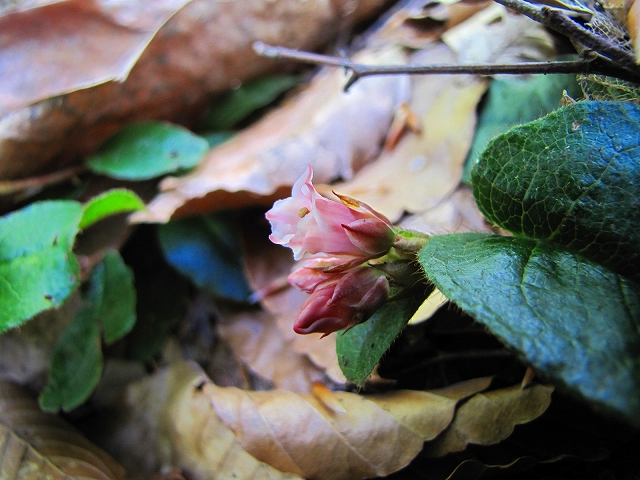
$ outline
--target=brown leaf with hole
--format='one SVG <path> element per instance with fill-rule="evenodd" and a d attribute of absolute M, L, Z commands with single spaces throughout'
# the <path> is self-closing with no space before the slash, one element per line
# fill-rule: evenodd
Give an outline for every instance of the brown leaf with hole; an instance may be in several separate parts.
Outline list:
<path fill-rule="evenodd" d="M 224 91 L 252 77 L 282 69 L 283 63 L 256 56 L 252 48 L 253 42 L 277 43 L 293 48 L 314 49 L 326 42 L 342 29 L 377 12 L 384 0 L 338 0 L 329 2 L 289 0 L 269 0 L 223 1 L 193 0 L 165 23 L 141 55 L 137 53 L 126 58 L 113 55 L 114 60 L 129 69 L 135 57 L 140 56 L 124 82 L 111 81 L 60 96 L 54 96 L 71 87 L 63 82 L 42 92 L 37 86 L 28 97 L 30 102 L 53 95 L 52 97 L 0 117 L 0 179 L 14 179 L 35 176 L 76 163 L 83 156 L 93 152 L 102 141 L 125 123 L 147 119 L 166 119 L 192 126 L 213 93 Z M 10 50 L 23 52 L 20 64 L 30 64 L 40 49 L 52 52 L 51 59 L 65 58 L 62 67 L 70 73 L 63 78 L 81 79 L 86 65 L 88 73 L 82 84 L 87 86 L 107 80 L 109 76 L 89 67 L 103 64 L 102 59 L 109 58 L 115 32 L 124 38 L 136 31 L 151 32 L 154 18 L 161 17 L 162 6 L 184 4 L 186 0 L 112 2 L 105 0 L 68 0 L 43 7 L 47 11 L 61 12 L 39 28 L 40 37 L 13 36 Z M 39 9 L 7 14 L 6 21 L 21 26 L 20 32 L 37 31 Z M 78 33 L 74 26 L 82 23 L 85 14 L 87 27 L 94 21 L 103 26 L 100 37 L 92 37 L 89 28 Z M 7 80 L 22 85 L 53 74 L 36 71 L 38 78 L 28 79 L 22 73 Z M 79 12 L 72 19 L 62 12 L 73 7 Z M 125 67 L 109 75 L 124 78 Z M 47 37 L 51 32 L 62 32 L 60 37 Z M 109 37 L 108 22 L 115 23 Z M 51 69 L 62 63 L 51 61 Z"/>
<path fill-rule="evenodd" d="M 219 387 L 208 381 L 197 366 L 187 363 L 179 363 L 146 380 L 130 386 L 127 393 L 128 423 L 134 430 L 145 427 L 149 430 L 145 438 L 155 440 L 133 449 L 157 456 L 156 465 L 172 463 L 190 472 L 197 479 L 232 478 L 279 478 L 354 479 L 388 474 L 403 467 L 421 450 L 424 441 L 435 437 L 449 425 L 460 400 L 488 387 L 491 378 L 476 379 L 433 392 L 403 391 L 367 396 L 344 392 L 332 392 L 334 399 L 327 399 L 327 391 L 318 396 L 311 394 L 302 395 L 282 390 L 255 392 Z M 119 444 L 123 451 L 132 452 L 127 443 L 139 443 L 140 435 L 120 428 Z M 279 477 L 276 470 L 289 473 Z"/>
<path fill-rule="evenodd" d="M 36 400 L 32 398 L 21 388 L 7 381 L 0 381 L 0 460 L 0 478 L 8 480 L 18 479 L 43 478 L 54 480 L 71 480 L 76 478 L 102 480 L 119 480 L 125 478 L 125 470 L 103 451 L 84 438 L 76 429 L 56 415 L 42 413 Z"/>
<path fill-rule="evenodd" d="M 148 44 L 162 25 L 181 8 L 192 0 L 164 0 L 152 2 L 108 2 L 93 0 L 68 0 L 60 2 L 49 2 L 36 8 L 14 10 L 0 18 L 0 64 L 4 73 L 0 77 L 0 118 L 9 112 L 47 98 L 94 86 L 109 81 L 124 81 Z"/>
<path fill-rule="evenodd" d="M 437 457 L 464 450 L 468 444 L 493 445 L 507 438 L 512 433 L 515 426 L 532 421 L 544 413 L 550 404 L 553 387 L 539 384 L 535 384 L 523 389 L 519 385 L 477 394 L 459 407 L 454 420 L 445 433 L 432 442 L 425 446 L 428 456 Z"/>
<path fill-rule="evenodd" d="M 372 77 L 358 82 L 347 93 L 343 92 L 344 74 L 340 69 L 323 70 L 305 90 L 295 98 L 209 153 L 200 164 L 186 176 L 166 178 L 161 184 L 162 193 L 150 203 L 146 211 L 132 216 L 135 221 L 167 222 L 174 214 L 185 214 L 261 203 L 266 205 L 273 202 L 275 196 L 282 196 L 281 187 L 289 188 L 310 163 L 314 169 L 314 179 L 316 183 L 328 182 L 337 177 L 351 178 L 356 170 L 376 157 L 397 108 L 409 94 L 409 79 L 403 75 Z M 374 64 L 401 64 L 406 62 L 406 55 L 400 47 L 384 46 L 361 52 L 354 60 Z"/>

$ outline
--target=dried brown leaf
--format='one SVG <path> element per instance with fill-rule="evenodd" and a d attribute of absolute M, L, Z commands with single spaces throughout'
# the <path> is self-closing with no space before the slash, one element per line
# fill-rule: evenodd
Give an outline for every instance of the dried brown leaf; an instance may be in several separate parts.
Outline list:
<path fill-rule="evenodd" d="M 356 198 L 367 203 L 394 221 L 398 220 L 404 211 L 421 212 L 434 207 L 455 190 L 460 180 L 464 161 L 474 132 L 476 106 L 486 87 L 484 82 L 469 76 L 445 76 L 434 75 L 412 78 L 412 91 L 410 107 L 420 118 L 422 125 L 422 134 L 407 133 L 392 151 L 382 153 L 376 161 L 363 168 L 353 180 L 331 187 L 338 193 Z M 439 44 L 413 55 L 411 63 L 455 63 L 456 57 L 446 45 Z"/>
<path fill-rule="evenodd" d="M 234 353 L 255 372 L 264 378 L 270 380 L 276 388 L 284 389 L 299 393 L 310 392 L 313 382 L 321 380 L 323 376 L 323 369 L 312 363 L 308 356 L 293 349 L 290 340 L 284 337 L 277 325 L 273 316 L 268 312 L 245 312 L 224 317 L 217 324 L 220 335 L 233 349 Z"/>
<path fill-rule="evenodd" d="M 281 390 L 254 392 L 218 387 L 208 381 L 194 364 L 180 363 L 128 388 L 126 401 L 129 412 L 129 426 L 134 430 L 148 428 L 145 438 L 155 440 L 146 444 L 147 454 L 156 457 L 156 465 L 172 463 L 193 473 L 195 479 L 222 478 L 252 478 L 282 478 L 352 479 L 388 474 L 406 465 L 422 448 L 424 440 L 434 438 L 450 424 L 458 401 L 488 387 L 490 379 L 477 379 L 434 392 L 401 391 L 369 396 L 364 396 L 343 392 L 325 392 L 319 396 L 311 394 L 301 395 Z M 126 444 L 142 437 L 126 428 L 120 430 L 120 446 L 130 452 Z M 281 476 L 267 464 L 288 473 Z"/>
<path fill-rule="evenodd" d="M 517 385 L 484 393 L 477 393 L 459 408 L 451 425 L 444 434 L 426 446 L 426 450 L 429 456 L 436 457 L 450 453 L 464 450 L 468 444 L 493 445 L 507 438 L 513 431 L 516 425 L 530 422 L 544 413 L 550 404 L 553 387 L 539 384 L 535 384 L 525 388 Z"/>
<path fill-rule="evenodd" d="M 0 117 L 0 179 L 24 178 L 77 162 L 80 157 L 92 152 L 109 135 L 125 123 L 145 119 L 166 119 L 188 124 L 193 122 L 212 93 L 224 91 L 252 77 L 281 68 L 282 64 L 256 55 L 252 48 L 253 42 L 276 43 L 295 48 L 312 49 L 322 45 L 345 26 L 365 18 L 378 10 L 384 0 L 340 0 L 329 2 L 302 2 L 298 0 L 272 0 L 222 1 L 194 0 L 184 7 L 165 24 L 141 55 L 139 51 L 121 64 L 128 66 L 139 55 L 139 59 L 124 82 L 109 82 L 45 100 Z M 110 36 L 93 37 L 73 36 L 80 17 L 70 26 L 68 16 L 62 14 L 49 19 L 39 30 L 42 36 L 29 52 L 22 55 L 25 66 L 39 49 L 48 49 L 54 59 L 75 57 L 81 65 L 103 64 L 98 59 L 112 51 Z M 144 29 L 151 33 L 152 19 L 157 17 L 158 6 L 184 4 L 186 0 L 112 2 L 105 0 L 67 0 L 43 8 L 58 11 L 75 4 L 79 15 L 96 11 L 114 12 L 115 29 L 127 37 L 129 30 Z M 30 101 L 60 92 L 69 87 L 64 85 L 41 93 L 37 85 L 29 96 Z M 22 72 L 7 79 L 23 88 L 39 79 L 26 79 Z M 47 33 L 64 31 L 67 26 L 71 37 L 47 38 Z M 28 11 L 9 14 L 14 18 L 25 18 L 36 13 Z M 96 84 L 94 71 L 83 84 Z M 50 64 L 69 68 L 67 63 L 56 60 Z M 134 12 L 146 12 L 150 15 L 134 16 Z M 80 48 L 84 43 L 93 48 Z M 27 43 L 21 46 L 27 52 Z M 14 34 L 13 41 L 20 41 Z"/>
<path fill-rule="evenodd" d="M 149 205 L 147 210 L 131 217 L 136 221 L 166 222 L 174 213 L 184 214 L 259 203 L 268 204 L 272 202 L 280 187 L 290 187 L 309 163 L 314 167 L 314 180 L 318 183 L 327 182 L 338 177 L 351 178 L 356 170 L 376 156 L 398 106 L 410 94 L 407 76 L 386 76 L 369 78 L 357 83 L 347 93 L 343 92 L 344 74 L 339 69 L 324 70 L 294 99 L 209 153 L 200 165 L 187 175 L 179 178 L 167 178 L 161 184 L 162 193 Z M 401 47 L 387 46 L 362 52 L 354 58 L 365 63 L 378 64 L 403 64 L 407 59 Z"/>
<path fill-rule="evenodd" d="M 137 60 L 160 27 L 181 8 L 192 0 L 166 0 L 151 2 L 115 2 L 75 0 L 67 0 L 60 2 L 54 2 L 34 8 L 15 10 L 0 18 L 0 63 L 3 67 L 3 73 L 0 79 L 0 118 L 11 111 L 50 97 L 97 85 L 109 81 L 124 81 Z"/>
<path fill-rule="evenodd" d="M 87 440 L 69 424 L 57 416 L 44 413 L 40 410 L 38 403 L 23 390 L 10 382 L 0 381 L 0 468 L 0 478 L 10 480 L 16 479 L 47 478 L 54 480 L 71 480 L 77 478 L 103 480 L 117 480 L 126 478 L 124 469 L 113 460 L 110 456 Z"/>

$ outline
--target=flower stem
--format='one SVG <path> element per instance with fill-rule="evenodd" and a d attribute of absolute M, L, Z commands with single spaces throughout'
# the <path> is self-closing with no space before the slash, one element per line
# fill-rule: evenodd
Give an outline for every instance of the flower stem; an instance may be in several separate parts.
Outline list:
<path fill-rule="evenodd" d="M 414 255 L 417 254 L 420 249 L 426 245 L 430 237 L 425 234 L 413 231 L 408 231 L 396 229 L 396 238 L 393 247 L 401 253 Z"/>

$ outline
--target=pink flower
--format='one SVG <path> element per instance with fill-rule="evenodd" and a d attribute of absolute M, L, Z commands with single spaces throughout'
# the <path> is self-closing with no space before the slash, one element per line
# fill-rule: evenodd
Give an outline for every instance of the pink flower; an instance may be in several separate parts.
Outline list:
<path fill-rule="evenodd" d="M 347 197 L 339 196 L 342 203 L 336 202 L 323 197 L 314 189 L 312 182 L 313 169 L 309 165 L 307 170 L 294 184 L 291 197 L 277 201 L 266 216 L 272 227 L 271 241 L 292 248 L 296 260 L 318 254 L 323 254 L 341 259 L 341 263 L 351 266 L 384 255 L 391 247 L 395 239 L 395 234 L 390 221 L 367 205 Z"/>
<path fill-rule="evenodd" d="M 345 273 L 334 274 L 317 285 L 303 306 L 294 324 L 294 331 L 299 334 L 320 333 L 326 335 L 332 332 L 344 329 L 348 329 L 364 321 L 382 305 L 388 299 L 389 291 L 389 282 L 383 273 L 371 267 L 362 266 L 351 270 Z"/>

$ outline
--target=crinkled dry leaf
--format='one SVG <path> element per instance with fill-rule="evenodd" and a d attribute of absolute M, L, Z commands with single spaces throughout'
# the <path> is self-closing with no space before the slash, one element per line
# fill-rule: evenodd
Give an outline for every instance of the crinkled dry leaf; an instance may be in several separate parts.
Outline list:
<path fill-rule="evenodd" d="M 122 2 L 67 0 L 24 10 L 14 10 L 0 18 L 0 63 L 3 67 L 0 79 L 0 118 L 11 111 L 50 97 L 93 86 L 110 81 L 123 81 L 152 38 L 163 24 L 190 0 L 166 0 L 151 2 Z"/>
<path fill-rule="evenodd" d="M 277 43 L 296 48 L 313 49 L 325 42 L 343 27 L 365 18 L 378 10 L 384 0 L 341 0 L 329 2 L 302 2 L 298 0 L 265 0 L 225 1 L 193 0 L 169 20 L 148 45 L 124 82 L 109 82 L 43 101 L 11 113 L 0 119 L 0 179 L 22 178 L 76 162 L 78 158 L 91 152 L 108 136 L 125 123 L 145 119 L 167 119 L 182 123 L 192 123 L 212 93 L 226 90 L 249 78 L 279 68 L 282 64 L 257 56 L 252 48 L 253 42 Z M 85 10 L 113 4 L 119 21 L 132 28 L 145 28 L 156 15 L 139 19 L 128 13 L 145 10 L 156 11 L 158 2 L 135 1 L 123 2 L 74 0 L 73 4 L 81 4 Z M 68 45 L 53 41 L 50 47 L 65 55 L 84 53 L 80 58 L 81 63 L 100 64 L 101 49 L 111 50 L 110 38 L 91 39 L 80 36 L 75 44 Z M 64 30 L 67 17 L 59 16 L 38 28 L 43 32 Z M 36 43 L 23 63 L 31 63 L 31 54 L 44 47 Z M 77 44 L 100 44 L 96 49 L 80 49 Z M 24 87 L 25 76 L 19 73 L 20 88 Z M 31 97 L 41 98 L 53 92 L 45 92 L 42 96 L 35 92 Z M 170 0 L 166 0 L 160 5 L 168 5 Z M 13 15 L 32 15 L 28 12 Z M 121 28 L 123 35 L 129 29 Z M 62 9 L 54 6 L 42 8 Z"/>
<path fill-rule="evenodd" d="M 403 75 L 373 77 L 360 81 L 347 92 L 343 92 L 344 73 L 337 69 L 323 71 L 297 97 L 211 152 L 200 165 L 186 176 L 166 179 L 161 183 L 162 193 L 149 205 L 148 210 L 132 217 L 136 221 L 166 222 L 176 212 L 184 214 L 258 203 L 270 204 L 279 188 L 291 186 L 309 163 L 314 167 L 314 180 L 318 183 L 327 182 L 338 177 L 351 178 L 356 170 L 376 156 L 397 108 L 409 95 L 409 79 Z M 388 46 L 362 52 L 354 58 L 364 63 L 381 64 L 403 64 L 407 57 L 400 47 Z"/>
<path fill-rule="evenodd" d="M 525 388 L 518 385 L 475 395 L 459 408 L 453 422 L 444 434 L 426 446 L 426 450 L 429 456 L 436 457 L 463 450 L 470 444 L 492 445 L 501 441 L 511 435 L 515 426 L 521 424 L 529 422 L 542 415 L 550 404 L 553 387 L 539 384 L 535 384 Z"/>
<path fill-rule="evenodd" d="M 88 480 L 117 480 L 125 478 L 125 470 L 103 451 L 91 443 L 66 422 L 57 416 L 43 413 L 35 400 L 19 387 L 9 382 L 0 381 L 0 451 L 0 478 L 9 480 L 31 478 L 45 478 L 55 480 L 70 480 L 80 478 Z"/>
<path fill-rule="evenodd" d="M 128 428 L 120 429 L 119 446 L 131 453 L 130 443 L 139 444 L 141 437 L 148 440 L 143 447 L 137 445 L 137 450 L 156 458 L 156 466 L 173 462 L 178 466 L 193 473 L 194 478 L 232 478 L 281 478 L 352 479 L 388 474 L 406 465 L 422 448 L 424 440 L 434 438 L 447 427 L 453 418 L 458 401 L 488 387 L 490 378 L 477 379 L 434 392 L 401 391 L 369 396 L 340 392 L 301 395 L 281 390 L 255 392 L 219 387 L 209 382 L 194 364 L 179 363 L 149 379 L 130 386 L 127 391 L 126 401 L 129 412 Z M 290 473 L 278 475 L 276 470 L 266 464 Z M 141 429 L 147 429 L 145 437 L 137 432 Z M 328 401 L 327 394 L 333 395 L 335 401 Z"/>

